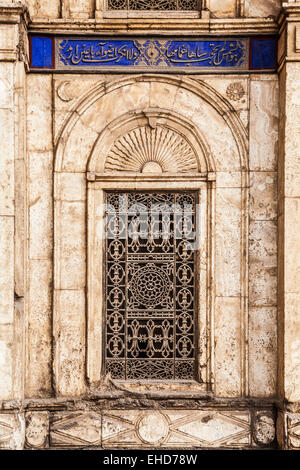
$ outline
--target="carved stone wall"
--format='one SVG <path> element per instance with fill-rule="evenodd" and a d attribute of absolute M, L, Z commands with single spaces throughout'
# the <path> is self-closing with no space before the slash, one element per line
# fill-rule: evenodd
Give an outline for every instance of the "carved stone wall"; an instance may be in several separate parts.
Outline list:
<path fill-rule="evenodd" d="M 299 388 L 298 287 L 297 221 L 299 174 L 297 165 L 299 88 L 297 64 L 300 49 L 297 2 L 289 2 L 280 18 L 281 1 L 202 1 L 202 11 L 177 11 L 155 17 L 156 13 L 135 12 L 121 17 L 108 13 L 104 1 L 27 1 L 32 20 L 20 4 L 0 5 L 0 119 L 3 184 L 0 190 L 1 232 L 0 259 L 0 449 L 93 448 L 300 448 Z M 195 258 L 197 305 L 194 310 L 195 320 L 197 380 L 189 376 L 187 380 L 118 380 L 102 366 L 105 348 L 104 299 L 105 258 L 103 253 L 104 197 L 107 191 L 174 194 L 192 192 L 199 201 L 199 249 Z M 29 69 L 27 32 L 97 34 L 128 32 L 128 25 L 146 37 L 149 24 L 154 32 L 165 35 L 178 29 L 188 35 L 192 28 L 203 35 L 279 34 L 279 73 L 264 71 L 216 73 L 122 73 L 34 71 Z"/>
<path fill-rule="evenodd" d="M 84 19 L 93 18 L 101 18 L 111 7 L 120 8 L 120 5 L 126 4 L 127 0 L 115 2 L 110 5 L 108 0 L 74 0 L 24 0 L 24 4 L 28 7 L 30 14 L 32 18 L 80 18 Z M 266 0 L 262 2 L 258 0 L 202 0 L 202 10 L 210 12 L 213 18 L 260 17 L 277 16 L 281 7 L 281 0 Z M 183 10 L 195 10 L 195 12 L 199 9 L 198 4 L 201 11 L 201 2 L 191 0 L 187 0 L 178 5 L 175 1 L 167 2 L 162 2 L 162 9 L 166 3 L 172 4 L 170 9 L 166 9 L 172 12 Z M 142 11 L 137 2 L 137 10 Z M 125 10 L 128 8 L 121 8 Z"/>

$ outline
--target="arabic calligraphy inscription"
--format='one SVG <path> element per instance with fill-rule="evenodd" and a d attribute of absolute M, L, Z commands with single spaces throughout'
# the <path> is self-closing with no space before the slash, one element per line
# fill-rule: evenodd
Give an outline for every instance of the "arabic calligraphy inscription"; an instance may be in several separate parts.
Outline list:
<path fill-rule="evenodd" d="M 57 61 L 59 69 L 82 67 L 99 67 L 103 68 L 122 67 L 170 68 L 179 67 L 197 68 L 201 67 L 231 69 L 244 69 L 247 65 L 247 40 L 205 40 L 197 41 L 136 39 L 110 40 L 57 39 Z"/>

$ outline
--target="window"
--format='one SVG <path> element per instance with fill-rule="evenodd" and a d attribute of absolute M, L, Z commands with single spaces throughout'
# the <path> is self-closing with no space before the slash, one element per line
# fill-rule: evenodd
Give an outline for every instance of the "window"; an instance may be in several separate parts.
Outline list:
<path fill-rule="evenodd" d="M 195 262 L 196 234 L 195 230 L 196 192 L 107 192 L 106 197 L 106 329 L 106 371 L 115 379 L 153 379 L 162 380 L 195 379 L 195 333 L 194 329 L 196 313 L 195 284 Z"/>
<path fill-rule="evenodd" d="M 110 10 L 200 10 L 200 4 L 199 0 L 107 0 L 107 9 Z"/>

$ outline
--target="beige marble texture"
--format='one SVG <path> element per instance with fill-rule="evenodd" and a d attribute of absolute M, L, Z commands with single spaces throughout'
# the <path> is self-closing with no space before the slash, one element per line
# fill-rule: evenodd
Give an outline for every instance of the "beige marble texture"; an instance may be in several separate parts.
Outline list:
<path fill-rule="evenodd" d="M 27 69 L 26 17 L 20 4 L 8 1 L 0 4 L 0 168 L 2 179 L 0 190 L 0 449 L 93 448 L 272 448 L 300 448 L 300 312 L 299 201 L 300 76 L 299 55 L 300 8 L 297 2 L 289 2 L 285 18 L 281 16 L 281 40 L 279 73 L 177 74 L 37 73 Z M 103 222 L 103 191 L 124 189 L 136 191 L 193 190 L 200 193 L 199 225 L 200 229 L 199 278 L 196 285 L 200 299 L 196 329 L 199 377 L 195 381 L 168 383 L 120 383 L 103 374 Z M 132 17 L 103 16 L 103 2 L 87 0 L 24 0 L 33 19 L 28 30 L 44 34 L 72 33 L 121 36 L 134 31 L 143 36 L 151 30 L 165 37 L 172 33 L 239 36 L 277 34 L 275 19 L 281 7 L 280 0 L 210 0 L 202 4 L 208 9 L 200 15 L 172 12 L 156 17 L 133 13 Z M 148 145 L 147 159 L 153 150 L 151 168 L 157 168 L 157 147 L 167 152 L 166 173 L 142 173 L 132 146 L 134 130 L 163 128 L 188 151 L 180 159 L 163 143 L 139 135 L 138 152 Z M 126 143 L 125 150 L 117 151 L 121 141 Z M 163 410 L 156 405 L 163 399 Z"/>

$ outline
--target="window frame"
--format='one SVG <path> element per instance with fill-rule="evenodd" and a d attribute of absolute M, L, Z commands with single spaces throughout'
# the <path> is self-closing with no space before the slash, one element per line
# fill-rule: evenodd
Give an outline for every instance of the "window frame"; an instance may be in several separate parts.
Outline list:
<path fill-rule="evenodd" d="M 104 204 L 106 191 L 120 190 L 125 191 L 195 191 L 200 201 L 197 225 L 199 232 L 199 249 L 196 257 L 197 285 L 198 306 L 195 330 L 198 348 L 195 355 L 197 375 L 201 380 L 138 380 L 140 391 L 150 390 L 155 393 L 161 390 L 167 393 L 184 394 L 191 391 L 202 394 L 211 391 L 212 387 L 211 381 L 213 366 L 213 302 L 213 247 L 213 240 L 212 227 L 214 190 L 213 183 L 207 180 L 207 175 L 199 174 L 191 174 L 180 176 L 165 174 L 161 175 L 131 174 L 110 175 L 106 174 L 93 174 L 91 179 L 88 183 L 88 228 L 87 247 L 88 251 L 87 276 L 88 293 L 87 328 L 87 375 L 90 382 L 104 383 L 105 379 L 104 370 L 105 294 L 104 290 L 105 262 L 104 252 L 105 244 L 104 234 L 105 214 Z M 135 380 L 114 380 L 114 382 L 132 391 L 136 390 Z"/>
<path fill-rule="evenodd" d="M 127 9 L 121 10 L 108 8 L 108 0 L 105 0 L 104 4 L 103 13 L 103 18 L 161 18 L 197 19 L 201 18 L 201 12 L 203 9 L 203 0 L 198 0 L 198 4 L 197 9 L 193 10 L 139 10 Z"/>

